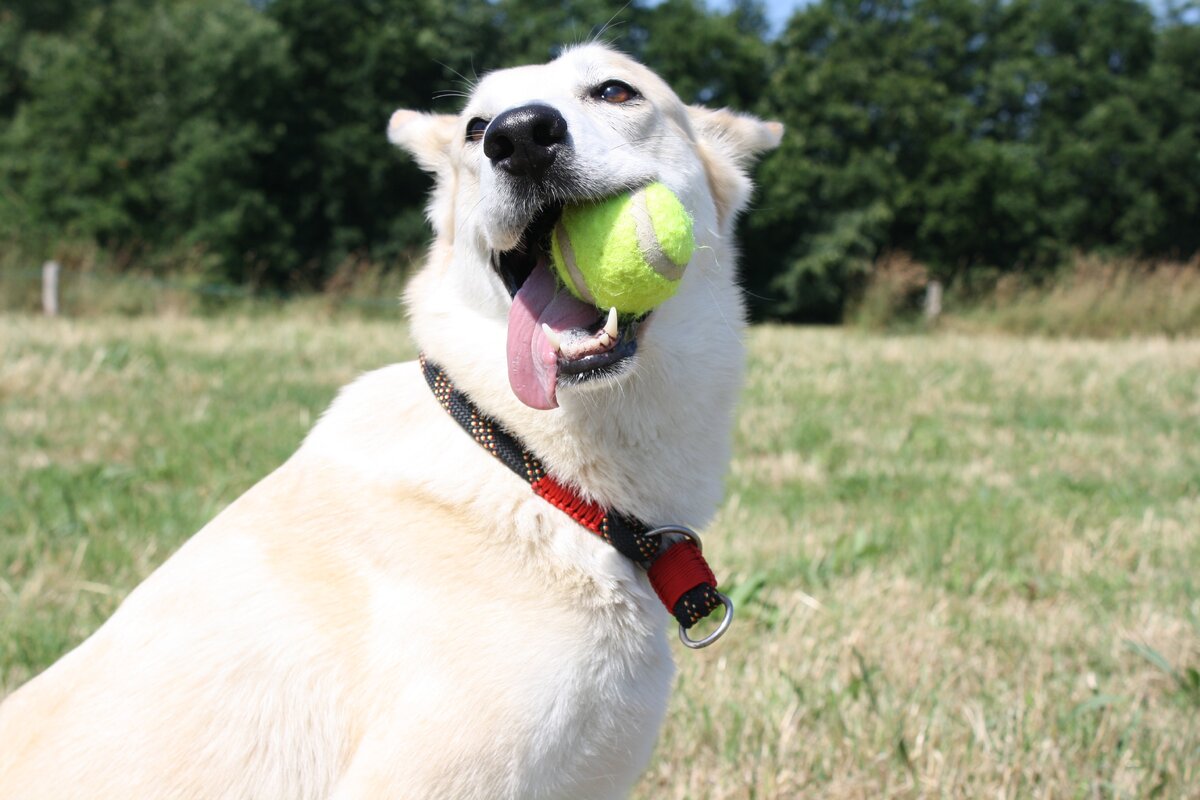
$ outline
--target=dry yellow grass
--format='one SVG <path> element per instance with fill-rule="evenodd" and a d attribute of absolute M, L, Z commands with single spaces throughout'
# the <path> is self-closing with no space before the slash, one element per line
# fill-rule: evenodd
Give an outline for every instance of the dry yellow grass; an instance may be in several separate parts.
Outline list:
<path fill-rule="evenodd" d="M 998 277 L 990 271 L 961 273 L 950 285 L 945 296 L 945 312 L 932 324 L 921 312 L 930 270 L 901 252 L 881 254 L 862 290 L 846 308 L 846 319 L 851 325 L 868 330 L 923 328 L 935 324 L 940 330 L 973 333 L 999 332 L 1059 337 L 1118 338 L 1135 335 L 1195 336 L 1200 334 L 1200 256 L 1188 262 L 1148 261 L 1081 253 L 1054 273 L 1011 273 Z"/>
<path fill-rule="evenodd" d="M 751 332 L 752 363 L 725 506 L 706 536 L 706 551 L 739 605 L 738 623 L 718 646 L 696 654 L 679 648 L 680 677 L 664 734 L 637 798 L 956 797 L 1200 797 L 1200 430 L 1200 341 L 1160 339 L 1088 342 L 951 335 L 889 337 L 842 331 L 765 327 Z M 73 322 L 0 315 L 0 643 L 0 693 L 26 679 L 92 630 L 127 592 L 201 524 L 289 453 L 337 388 L 362 370 L 414 355 L 396 319 L 316 321 L 295 311 L 259 318 L 95 319 Z"/>
<path fill-rule="evenodd" d="M 1044 285 L 1035 285 L 1016 275 L 1001 280 L 992 294 L 957 322 L 964 327 L 981 324 L 1013 332 L 1073 336 L 1118 337 L 1138 333 L 1159 333 L 1169 335 L 1194 335 L 1200 332 L 1200 256 L 1188 263 L 1152 262 L 1079 255 L 1070 266 Z"/>
<path fill-rule="evenodd" d="M 1200 797 L 1200 791 L 1200 606 L 1200 343 L 1151 340 L 1096 343 L 944 335 L 891 338 L 830 331 L 760 328 L 753 335 L 754 370 L 740 422 L 729 500 L 706 541 L 737 589 L 754 585 L 732 638 L 711 652 L 680 654 L 681 676 L 655 766 L 639 788 L 641 798 L 1118 797 Z"/>

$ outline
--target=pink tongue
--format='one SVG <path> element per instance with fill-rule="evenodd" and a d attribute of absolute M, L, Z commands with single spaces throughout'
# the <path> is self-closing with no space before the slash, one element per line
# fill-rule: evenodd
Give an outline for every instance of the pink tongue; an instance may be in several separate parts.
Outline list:
<path fill-rule="evenodd" d="M 508 319 L 507 355 L 510 384 L 517 397 L 528 406 L 538 409 L 556 408 L 557 354 L 542 329 L 543 322 L 557 332 L 590 325 L 597 320 L 597 309 L 576 299 L 564 288 L 560 287 L 544 261 L 540 261 L 514 297 Z"/>

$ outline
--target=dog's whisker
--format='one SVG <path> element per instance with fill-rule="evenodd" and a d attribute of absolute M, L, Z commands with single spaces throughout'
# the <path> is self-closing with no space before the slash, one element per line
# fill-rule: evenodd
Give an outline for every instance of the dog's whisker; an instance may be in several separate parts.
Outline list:
<path fill-rule="evenodd" d="M 714 289 L 714 282 L 710 276 L 701 270 L 700 275 L 705 280 L 706 288 L 715 309 L 720 317 L 724 327 L 731 339 L 735 342 L 740 342 L 740 337 L 737 331 L 726 316 Z"/>
<path fill-rule="evenodd" d="M 475 214 L 483 203 L 486 198 L 482 193 L 465 215 L 465 222 L 471 222 Z"/>
<path fill-rule="evenodd" d="M 590 41 L 594 43 L 599 41 L 602 36 L 608 31 L 610 27 L 614 27 L 614 21 L 629 8 L 634 0 L 627 0 L 594 35 Z"/>
<path fill-rule="evenodd" d="M 607 152 L 612 152 L 623 147 L 642 144 L 653 141 L 672 138 L 670 134 L 662 134 L 660 135 L 650 135 L 619 143 L 609 148 Z"/>
<path fill-rule="evenodd" d="M 462 80 L 467 87 L 472 90 L 478 85 L 478 77 L 474 80 L 470 79 L 454 68 L 443 62 L 435 60 L 434 62 L 445 69 L 449 71 Z"/>

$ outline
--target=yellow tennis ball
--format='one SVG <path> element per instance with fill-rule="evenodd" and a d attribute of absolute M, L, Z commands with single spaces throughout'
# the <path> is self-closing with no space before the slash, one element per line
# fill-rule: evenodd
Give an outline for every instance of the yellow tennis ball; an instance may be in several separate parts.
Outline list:
<path fill-rule="evenodd" d="M 614 307 L 621 313 L 640 315 L 648 312 L 674 294 L 695 247 L 692 218 L 676 195 L 662 183 L 653 183 L 638 190 L 599 201 L 565 207 L 552 235 L 551 254 L 554 269 L 569 291 L 579 299 L 603 309 Z"/>

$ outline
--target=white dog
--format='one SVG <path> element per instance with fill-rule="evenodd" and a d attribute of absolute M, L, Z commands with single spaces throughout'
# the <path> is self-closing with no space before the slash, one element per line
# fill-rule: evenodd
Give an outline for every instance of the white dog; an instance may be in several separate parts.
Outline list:
<path fill-rule="evenodd" d="M 293 457 L 213 520 L 136 590 L 95 634 L 0 706 L 0 798 L 613 798 L 626 796 L 649 759 L 667 700 L 673 665 L 663 609 L 640 567 L 536 493 L 461 427 L 430 390 L 418 362 L 371 372 L 344 390 Z M 742 307 L 735 281 L 731 228 L 751 189 L 744 169 L 754 153 L 777 145 L 782 128 L 746 116 L 685 106 L 652 71 L 606 48 L 587 44 L 549 63 L 486 75 L 458 117 L 396 111 L 387 133 L 438 179 L 428 210 L 437 238 L 407 294 L 413 333 L 426 356 L 479 410 L 521 441 L 555 479 L 581 498 L 652 524 L 704 525 L 717 509 L 730 450 L 731 417 L 742 371 Z M 616 318 L 555 294 L 538 241 L 564 202 L 618 193 L 655 180 L 670 186 L 694 216 L 697 247 L 676 294 L 642 320 Z"/>

